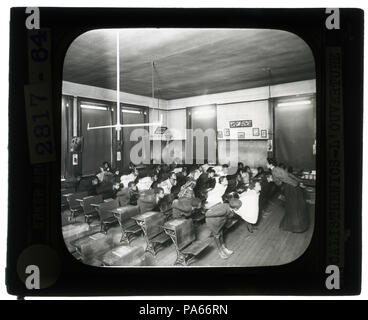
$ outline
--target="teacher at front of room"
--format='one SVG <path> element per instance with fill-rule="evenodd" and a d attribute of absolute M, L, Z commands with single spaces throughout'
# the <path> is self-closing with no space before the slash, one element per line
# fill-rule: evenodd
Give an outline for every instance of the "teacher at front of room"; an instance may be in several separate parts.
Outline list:
<path fill-rule="evenodd" d="M 283 185 L 283 187 L 285 198 L 285 214 L 280 224 L 281 229 L 295 233 L 301 233 L 306 231 L 309 227 L 309 223 L 310 223 L 302 188 L 303 186 L 297 179 L 297 178 L 290 174 L 285 170 L 279 167 L 274 159 L 268 158 L 267 161 L 267 167 L 272 171 L 272 179 L 276 185 L 280 186 Z"/>

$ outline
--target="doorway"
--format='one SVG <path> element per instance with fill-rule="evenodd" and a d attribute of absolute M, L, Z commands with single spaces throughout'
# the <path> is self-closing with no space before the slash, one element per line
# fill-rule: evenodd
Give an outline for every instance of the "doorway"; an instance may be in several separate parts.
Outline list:
<path fill-rule="evenodd" d="M 316 137 L 315 98 L 310 96 L 296 99 L 280 99 L 275 102 L 274 122 L 275 130 L 275 152 L 277 161 L 298 170 L 315 170 L 315 155 L 313 151 Z"/>
<path fill-rule="evenodd" d="M 193 163 L 202 164 L 206 162 L 213 164 L 217 164 L 217 140 L 216 136 L 217 128 L 217 110 L 216 105 L 209 105 L 205 106 L 193 107 L 188 110 L 188 128 L 193 130 L 194 135 L 193 138 L 193 144 L 188 146 L 193 150 Z M 188 145 L 192 141 L 187 141 Z M 202 131 L 203 135 L 200 135 Z M 208 135 L 204 133 L 210 133 Z"/>
<path fill-rule="evenodd" d="M 112 129 L 87 130 L 88 123 L 91 126 L 103 126 L 112 124 L 112 116 L 111 109 L 105 105 L 96 105 L 89 103 L 84 103 L 82 100 L 80 104 L 81 116 L 81 130 L 83 138 L 82 161 L 82 175 L 88 175 L 95 174 L 104 161 L 112 162 Z"/>

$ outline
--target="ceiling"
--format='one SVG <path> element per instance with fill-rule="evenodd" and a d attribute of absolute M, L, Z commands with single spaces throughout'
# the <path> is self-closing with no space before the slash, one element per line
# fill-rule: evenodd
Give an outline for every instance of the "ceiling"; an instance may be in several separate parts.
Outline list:
<path fill-rule="evenodd" d="M 315 69 L 313 56 L 311 50 L 303 40 L 291 33 L 275 30 L 248 29 L 119 29 L 120 47 L 120 91 L 146 96 L 152 96 L 152 60 L 154 64 L 154 83 L 155 97 L 168 100 L 270 85 L 269 67 L 271 71 L 271 84 L 278 84 L 315 78 Z M 87 32 L 81 35 L 72 43 L 65 57 L 63 79 L 67 81 L 116 90 L 116 30 L 104 29 Z"/>

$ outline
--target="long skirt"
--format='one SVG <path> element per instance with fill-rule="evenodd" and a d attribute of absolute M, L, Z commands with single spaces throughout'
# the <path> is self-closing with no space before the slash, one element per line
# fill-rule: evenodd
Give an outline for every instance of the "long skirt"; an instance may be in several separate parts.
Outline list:
<path fill-rule="evenodd" d="M 285 214 L 280 224 L 280 228 L 284 230 L 296 233 L 300 233 L 304 232 L 309 229 L 310 222 L 306 203 L 304 197 L 303 190 L 299 187 L 294 187 L 288 184 L 284 184 L 285 204 Z"/>

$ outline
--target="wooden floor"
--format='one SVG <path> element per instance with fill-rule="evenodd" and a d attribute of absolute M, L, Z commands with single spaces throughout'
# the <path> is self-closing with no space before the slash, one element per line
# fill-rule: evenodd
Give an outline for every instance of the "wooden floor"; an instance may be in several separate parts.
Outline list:
<path fill-rule="evenodd" d="M 217 252 L 214 242 L 202 252 L 190 266 L 195 267 L 203 267 L 207 266 L 220 267 L 226 266 L 237 267 L 282 265 L 290 262 L 301 256 L 308 246 L 312 236 L 314 228 L 314 204 L 308 204 L 308 210 L 311 220 L 310 228 L 305 232 L 300 234 L 288 232 L 279 229 L 279 225 L 284 213 L 283 203 L 279 198 L 270 205 L 269 209 L 270 213 L 266 216 L 262 217 L 258 225 L 258 229 L 251 233 L 248 232 L 246 225 L 242 220 L 225 233 L 225 242 L 228 248 L 235 252 L 226 260 L 221 259 Z M 154 257 L 147 253 L 143 257 L 143 265 L 150 266 L 173 266 L 176 258 L 176 254 L 174 246 L 170 241 Z M 120 228 L 117 226 L 112 228 L 108 231 L 108 235 L 114 247 L 121 246 L 119 242 L 121 233 Z M 101 265 L 105 252 L 99 252 L 90 259 L 82 262 L 93 265 Z M 209 231 L 204 223 L 197 230 L 197 239 L 203 239 L 209 237 Z M 131 242 L 131 246 L 140 246 L 144 249 L 146 245 L 143 237 L 139 237 Z M 63 212 L 63 229 L 69 228 L 68 223 L 65 218 L 66 212 Z M 98 232 L 99 227 L 96 223 L 87 233 L 91 233 Z M 77 224 L 82 225 L 82 217 L 77 217 Z M 67 246 L 72 252 L 72 248 L 66 239 Z"/>

